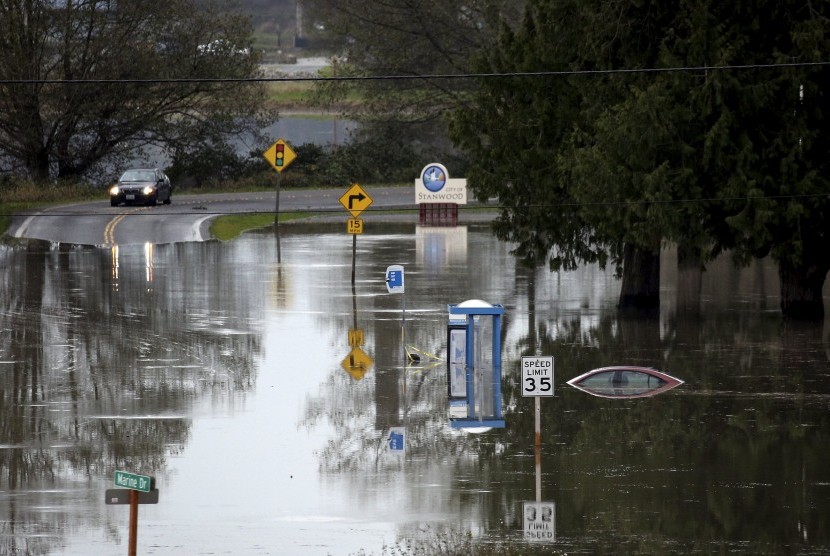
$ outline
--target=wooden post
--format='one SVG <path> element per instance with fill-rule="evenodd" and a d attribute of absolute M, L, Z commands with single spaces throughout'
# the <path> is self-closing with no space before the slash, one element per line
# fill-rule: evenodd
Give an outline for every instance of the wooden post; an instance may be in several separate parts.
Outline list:
<path fill-rule="evenodd" d="M 130 490 L 130 512 L 129 535 L 129 539 L 128 556 L 137 556 L 137 533 L 138 511 L 139 492 L 136 490 Z"/>

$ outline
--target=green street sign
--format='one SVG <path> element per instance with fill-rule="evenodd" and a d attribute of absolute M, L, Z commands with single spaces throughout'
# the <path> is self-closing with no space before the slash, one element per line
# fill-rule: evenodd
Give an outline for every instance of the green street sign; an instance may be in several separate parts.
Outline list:
<path fill-rule="evenodd" d="M 115 471 L 114 485 L 142 492 L 149 492 L 153 489 L 155 481 L 153 477 L 135 474 L 122 471 Z"/>

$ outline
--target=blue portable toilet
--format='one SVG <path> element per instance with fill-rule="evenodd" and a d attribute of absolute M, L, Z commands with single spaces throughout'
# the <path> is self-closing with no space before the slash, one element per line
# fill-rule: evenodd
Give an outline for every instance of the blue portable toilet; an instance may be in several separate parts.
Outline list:
<path fill-rule="evenodd" d="M 499 305 L 492 305 L 482 300 L 469 300 L 462 303 L 448 306 L 449 318 L 447 339 L 448 353 L 447 362 L 450 425 L 454 428 L 473 429 L 505 428 L 505 423 L 502 412 L 501 377 L 501 319 L 505 309 Z"/>

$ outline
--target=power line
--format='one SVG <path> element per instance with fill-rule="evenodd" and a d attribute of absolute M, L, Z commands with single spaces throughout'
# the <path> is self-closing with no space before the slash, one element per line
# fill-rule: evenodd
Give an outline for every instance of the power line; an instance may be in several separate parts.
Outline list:
<path fill-rule="evenodd" d="M 830 60 L 819 62 L 803 62 L 708 66 L 678 66 L 663 68 L 634 68 L 548 71 L 491 73 L 467 73 L 412 75 L 319 76 L 242 77 L 238 78 L 171 78 L 135 79 L 1 79 L 0 85 L 54 85 L 58 84 L 71 85 L 96 84 L 183 84 L 228 83 L 311 82 L 387 81 L 440 80 L 542 77 L 600 76 L 609 75 L 684 72 L 710 72 L 802 68 L 822 68 L 830 65 Z"/>
<path fill-rule="evenodd" d="M 574 208 L 596 206 L 670 205 L 677 204 L 742 202 L 757 200 L 779 201 L 830 198 L 830 193 L 818 193 L 801 195 L 740 196 L 721 198 L 647 200 L 579 202 L 570 202 L 522 205 L 521 210 Z M 237 213 L 230 213 L 226 211 L 215 211 L 193 208 L 186 210 L 166 210 L 162 213 L 151 211 L 131 211 L 126 209 L 114 212 L 73 212 L 61 211 L 59 207 L 54 209 L 21 211 L 10 213 L 0 212 L 0 216 L 36 217 L 61 216 L 104 216 L 108 217 L 121 215 L 140 216 L 157 216 L 161 214 L 168 216 L 195 214 L 212 216 L 252 214 L 273 215 L 274 211 L 270 209 L 262 210 L 248 210 Z M 298 213 L 319 214 L 343 214 L 343 207 L 331 208 L 293 208 L 282 210 L 284 214 Z M 410 213 L 419 211 L 418 207 L 393 207 L 368 208 L 363 213 Z M 479 210 L 484 209 L 503 210 L 517 208 L 513 206 L 495 204 L 475 204 L 458 206 L 459 210 Z"/>

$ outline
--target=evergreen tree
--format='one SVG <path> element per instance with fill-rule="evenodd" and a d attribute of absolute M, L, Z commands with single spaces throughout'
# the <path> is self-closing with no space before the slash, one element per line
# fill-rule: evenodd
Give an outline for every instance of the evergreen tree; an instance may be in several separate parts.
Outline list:
<path fill-rule="evenodd" d="M 517 253 L 533 263 L 548 260 L 553 268 L 571 268 L 584 262 L 612 262 L 623 275 L 620 305 L 654 306 L 658 300 L 660 245 L 666 240 L 677 242 L 682 257 L 703 262 L 723 251 L 732 249 L 741 261 L 770 253 L 780 266 L 783 315 L 790 317 L 822 317 L 821 288 L 830 267 L 830 252 L 824 219 L 828 208 L 825 128 L 827 119 L 820 105 L 828 74 L 825 65 L 784 67 L 768 65 L 794 62 L 819 63 L 828 48 L 826 8 L 788 2 L 718 3 L 706 1 L 588 2 L 531 0 L 521 29 L 504 29 L 498 47 L 479 58 L 479 72 L 579 72 L 566 75 L 482 79 L 480 91 L 454 116 L 453 137 L 475 158 L 471 181 L 479 197 L 499 196 L 503 209 L 495 229 L 501 238 L 518 243 Z"/>

